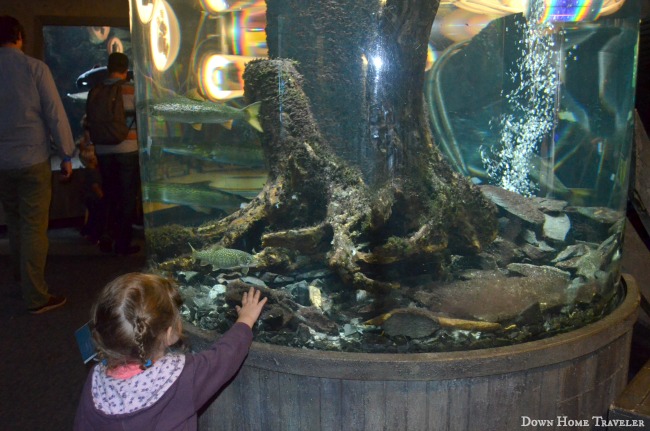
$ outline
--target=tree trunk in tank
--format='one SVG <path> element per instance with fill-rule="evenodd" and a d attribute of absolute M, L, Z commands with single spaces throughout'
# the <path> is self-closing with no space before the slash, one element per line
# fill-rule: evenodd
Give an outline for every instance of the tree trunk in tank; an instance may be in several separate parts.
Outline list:
<path fill-rule="evenodd" d="M 439 2 L 423 0 L 391 0 L 384 2 L 267 0 L 267 36 L 271 57 L 291 58 L 251 61 L 244 74 L 246 99 L 250 102 L 261 101 L 260 119 L 263 129 L 262 146 L 271 172 L 263 191 L 246 207 L 217 222 L 202 226 L 196 233 L 208 242 L 236 248 L 264 248 L 258 255 L 259 267 L 276 270 L 295 270 L 305 255 L 313 262 L 325 261 L 347 286 L 376 292 L 399 287 L 406 277 L 423 272 L 435 278 L 444 278 L 451 253 L 477 253 L 497 236 L 496 209 L 473 184 L 450 169 L 435 146 L 428 126 L 423 94 L 428 38 Z"/>
<path fill-rule="evenodd" d="M 305 78 L 304 90 L 311 102 L 313 114 L 326 141 L 340 157 L 359 165 L 368 181 L 375 184 L 386 180 L 390 177 L 402 177 L 403 172 L 413 173 L 413 168 L 422 173 L 420 154 L 432 145 L 423 103 L 424 76 L 429 34 L 439 4 L 438 0 L 420 1 L 361 1 L 335 0 L 306 2 L 298 0 L 268 0 L 267 5 L 267 42 L 271 58 L 290 58 L 298 61 L 297 69 Z M 408 160 L 408 155 L 415 155 L 419 160 Z"/>

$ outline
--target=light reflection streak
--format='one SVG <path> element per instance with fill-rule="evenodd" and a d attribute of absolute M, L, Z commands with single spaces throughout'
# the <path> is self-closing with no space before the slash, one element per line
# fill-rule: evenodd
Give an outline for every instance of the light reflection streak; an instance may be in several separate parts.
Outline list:
<path fill-rule="evenodd" d="M 166 0 L 157 0 L 153 10 L 153 18 L 151 23 L 150 44 L 151 44 L 152 58 L 155 68 L 160 71 L 168 69 L 174 62 L 178 54 L 180 43 L 180 32 L 178 20 L 174 12 Z"/>

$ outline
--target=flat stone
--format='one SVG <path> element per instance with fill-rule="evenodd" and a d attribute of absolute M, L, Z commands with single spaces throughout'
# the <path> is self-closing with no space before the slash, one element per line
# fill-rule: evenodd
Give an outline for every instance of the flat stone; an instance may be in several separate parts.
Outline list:
<path fill-rule="evenodd" d="M 520 263 L 512 263 L 507 266 L 507 269 L 512 272 L 528 277 L 537 278 L 542 278 L 546 277 L 551 278 L 557 278 L 563 280 L 568 283 L 570 277 L 570 273 L 558 269 L 550 266 L 542 266 Z"/>
<path fill-rule="evenodd" d="M 543 232 L 545 237 L 555 241 L 565 241 L 567 235 L 570 230 L 571 226 L 571 222 L 569 218 L 566 214 L 562 214 L 558 216 L 552 216 L 544 213 L 545 221 L 543 227 Z"/>
<path fill-rule="evenodd" d="M 582 215 L 593 221 L 604 224 L 612 225 L 620 219 L 625 217 L 625 213 L 621 211 L 614 210 L 606 207 L 570 207 L 571 211 Z"/>
<path fill-rule="evenodd" d="M 547 213 L 559 213 L 563 211 L 568 204 L 566 201 L 553 199 L 542 197 L 533 197 L 532 200 L 538 207 L 542 212 Z"/>
<path fill-rule="evenodd" d="M 388 336 L 406 336 L 410 338 L 421 338 L 429 336 L 435 332 L 439 327 L 436 316 L 427 310 L 416 308 L 404 308 L 391 311 L 388 318 L 383 322 L 382 327 Z"/>
<path fill-rule="evenodd" d="M 570 245 L 560 252 L 552 261 L 554 263 L 561 262 L 568 259 L 578 256 L 582 256 L 590 251 L 590 247 L 583 243 L 577 243 L 579 244 Z"/>
<path fill-rule="evenodd" d="M 508 191 L 499 187 L 488 185 L 484 185 L 479 187 L 484 195 L 492 201 L 496 205 L 512 215 L 526 222 L 536 225 L 541 225 L 545 222 L 544 214 L 531 200 L 514 192 Z"/>

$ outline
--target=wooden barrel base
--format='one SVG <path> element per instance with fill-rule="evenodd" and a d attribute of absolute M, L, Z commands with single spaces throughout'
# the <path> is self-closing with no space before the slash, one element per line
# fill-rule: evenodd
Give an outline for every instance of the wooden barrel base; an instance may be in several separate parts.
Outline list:
<path fill-rule="evenodd" d="M 511 346 L 468 351 L 414 354 L 378 354 L 317 351 L 254 343 L 249 356 L 237 377 L 200 415 L 200 430 L 253 430 L 258 431 L 335 430 L 340 431 L 363 430 L 469 430 L 511 430 L 528 429 L 591 429 L 595 424 L 594 416 L 607 417 L 608 407 L 624 389 L 627 379 L 632 332 L 639 302 L 639 290 L 633 278 L 625 274 L 626 298 L 616 310 L 599 321 L 574 331 L 537 341 Z M 188 335 L 191 341 L 204 345 L 215 336 L 194 328 Z"/>

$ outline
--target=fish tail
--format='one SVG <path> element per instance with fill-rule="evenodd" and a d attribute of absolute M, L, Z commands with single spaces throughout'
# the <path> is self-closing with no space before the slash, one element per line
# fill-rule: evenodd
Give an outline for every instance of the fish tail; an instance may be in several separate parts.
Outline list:
<path fill-rule="evenodd" d="M 195 253 L 196 251 L 191 244 L 191 243 L 188 242 L 188 244 L 191 250 L 191 254 L 192 262 L 195 262 Z"/>
<path fill-rule="evenodd" d="M 246 116 L 246 121 L 254 128 L 260 132 L 264 132 L 258 118 L 261 102 L 257 102 L 253 103 L 243 109 Z"/>

